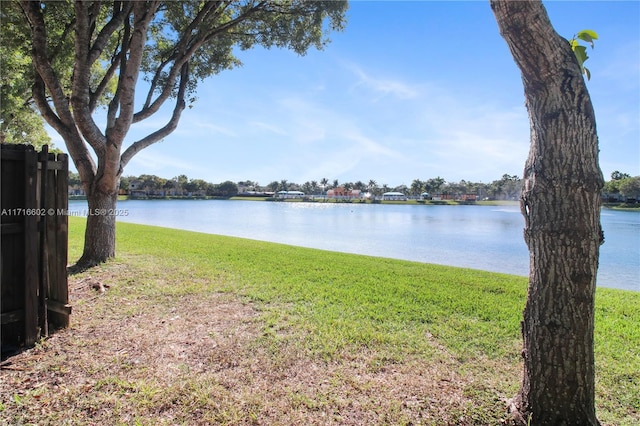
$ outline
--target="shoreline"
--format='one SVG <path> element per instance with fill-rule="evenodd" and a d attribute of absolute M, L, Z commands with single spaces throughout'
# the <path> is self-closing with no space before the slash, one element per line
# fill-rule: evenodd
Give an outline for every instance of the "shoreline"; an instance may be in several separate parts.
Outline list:
<path fill-rule="evenodd" d="M 178 201 L 189 200 L 216 201 L 261 201 L 295 203 L 324 203 L 347 204 L 367 204 L 400 205 L 415 205 L 436 206 L 443 205 L 456 206 L 465 205 L 488 206 L 518 206 L 520 201 L 512 200 L 494 200 L 472 201 L 450 200 L 417 200 L 413 199 L 403 200 L 368 200 L 360 199 L 344 200 L 323 198 L 305 199 L 278 199 L 271 197 L 239 196 L 228 197 L 205 196 L 189 197 L 181 196 L 147 197 L 137 197 L 119 196 L 117 201 L 145 201 L 174 200 Z M 634 212 L 640 212 L 640 202 L 632 205 L 625 203 L 603 203 L 601 208 L 612 210 Z M 87 201 L 86 196 L 69 196 L 69 201 Z"/>
<path fill-rule="evenodd" d="M 159 224 L 136 222 L 131 222 L 124 220 L 118 222 L 124 224 L 129 224 L 152 227 L 161 230 L 171 230 L 180 232 L 193 233 L 213 236 L 235 238 L 251 241 L 288 246 L 294 248 L 298 248 L 302 250 L 314 250 L 325 251 L 331 253 L 339 253 L 350 256 L 351 255 L 369 257 L 384 260 L 413 262 L 417 264 L 465 269 L 481 273 L 500 274 L 504 274 L 516 277 L 527 279 L 529 275 L 529 271 L 518 272 L 501 270 L 485 266 L 457 264 L 444 262 L 436 260 L 427 261 L 404 257 L 397 257 L 387 254 L 368 253 L 343 250 L 336 248 L 325 248 L 312 245 L 298 244 L 291 242 L 257 238 L 241 235 L 231 234 L 227 234 L 223 232 L 210 232 L 193 228 L 176 227 Z M 635 294 L 640 293 L 640 289 L 622 287 L 615 282 L 627 282 L 621 279 L 613 281 L 602 278 L 598 280 L 597 287 L 625 291 L 629 291 Z"/>

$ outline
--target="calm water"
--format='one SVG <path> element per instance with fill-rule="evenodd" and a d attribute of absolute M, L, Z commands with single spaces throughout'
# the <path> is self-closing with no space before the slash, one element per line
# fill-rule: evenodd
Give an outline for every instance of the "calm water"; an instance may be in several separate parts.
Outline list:
<path fill-rule="evenodd" d="M 120 221 L 152 225 L 261 240 L 335 251 L 369 255 L 472 268 L 527 276 L 529 267 L 528 252 L 522 236 L 524 222 L 517 206 L 447 206 L 261 202 L 255 201 L 176 200 L 130 200 L 119 202 L 118 208 L 128 211 L 128 216 L 118 217 Z M 598 286 L 640 291 L 640 213 L 604 210 L 601 217 L 606 239 L 601 251 Z M 85 201 L 70 201 L 70 210 L 87 208 Z"/>

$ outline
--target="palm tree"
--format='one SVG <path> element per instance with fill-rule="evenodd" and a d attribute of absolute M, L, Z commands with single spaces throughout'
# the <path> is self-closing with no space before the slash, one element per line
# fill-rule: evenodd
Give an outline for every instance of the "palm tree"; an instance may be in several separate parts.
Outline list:
<path fill-rule="evenodd" d="M 324 193 L 325 192 L 326 194 L 326 189 L 329 181 L 328 180 L 327 178 L 323 178 L 319 181 Z"/>
<path fill-rule="evenodd" d="M 442 178 L 438 176 L 437 178 L 431 178 L 429 179 L 424 183 L 426 192 L 427 192 L 431 194 L 437 194 L 439 193 L 442 186 L 445 182 L 446 181 Z"/>
<path fill-rule="evenodd" d="M 424 186 L 425 188 L 424 182 L 418 179 L 414 179 L 411 185 L 411 194 L 415 196 L 420 195 L 424 190 Z"/>
<path fill-rule="evenodd" d="M 369 181 L 367 187 L 368 191 L 374 195 L 378 195 L 376 194 L 378 187 L 378 185 L 376 181 L 372 179 L 370 180 Z"/>

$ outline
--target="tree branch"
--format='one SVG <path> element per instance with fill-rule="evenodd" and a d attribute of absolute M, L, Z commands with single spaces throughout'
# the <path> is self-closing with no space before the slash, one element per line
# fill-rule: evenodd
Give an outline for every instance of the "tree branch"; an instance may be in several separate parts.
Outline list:
<path fill-rule="evenodd" d="M 20 3 L 22 11 L 30 25 L 32 37 L 32 60 L 35 69 L 34 82 L 32 90 L 34 101 L 46 121 L 63 136 L 68 150 L 78 170 L 81 174 L 85 189 L 89 189 L 95 176 L 96 166 L 86 146 L 75 125 L 74 119 L 71 113 L 68 100 L 48 58 L 47 51 L 47 32 L 39 2 L 32 2 L 24 0 Z M 47 90 L 49 92 L 55 111 L 51 107 L 46 95 Z"/>
<path fill-rule="evenodd" d="M 121 77 L 127 66 L 127 58 L 126 53 L 129 49 L 130 37 L 130 23 L 128 18 L 124 23 L 123 34 L 120 43 L 120 50 L 118 53 L 114 53 L 113 58 L 113 63 L 116 64 L 116 68 L 120 68 L 120 76 L 118 80 L 116 90 L 113 98 L 109 103 L 107 115 L 107 129 L 111 128 L 115 126 L 116 116 L 119 105 L 122 81 Z"/>
<path fill-rule="evenodd" d="M 73 121 L 68 102 L 60 83 L 47 56 L 47 34 L 44 21 L 40 7 L 38 2 L 32 2 L 25 0 L 21 1 L 21 8 L 30 25 L 32 37 L 32 58 L 35 69 L 50 94 L 59 119 L 68 127 Z"/>
<path fill-rule="evenodd" d="M 186 88 L 190 77 L 189 62 L 185 62 L 181 68 L 180 83 L 175 105 L 172 116 L 165 126 L 142 139 L 135 142 L 125 150 L 121 157 L 120 166 L 122 170 L 133 156 L 145 148 L 157 142 L 171 133 L 176 129 L 182 113 L 186 106 L 185 99 Z"/>
<path fill-rule="evenodd" d="M 36 105 L 45 121 L 59 133 L 62 135 L 68 134 L 68 129 L 51 108 L 46 97 L 46 91 L 45 84 L 37 73 L 34 76 L 34 82 L 32 86 L 32 98 L 35 104 Z"/>
<path fill-rule="evenodd" d="M 205 43 L 218 34 L 222 33 L 246 20 L 259 11 L 264 9 L 266 2 L 261 1 L 235 18 L 219 26 L 214 25 L 214 21 L 228 6 L 228 2 L 218 3 L 219 8 L 209 8 L 206 14 L 199 13 L 197 17 L 201 18 L 201 22 L 207 22 L 211 24 L 208 31 L 204 32 L 198 32 L 191 37 L 186 31 L 183 36 L 172 50 L 172 54 L 159 65 L 151 84 L 144 107 L 138 112 L 134 114 L 133 123 L 141 121 L 155 114 L 171 95 L 177 78 L 178 72 L 185 62 L 189 61 L 195 52 Z M 160 77 L 165 66 L 173 62 L 166 81 L 163 86 L 161 93 L 152 101 L 153 95 Z M 194 30 L 198 27 L 190 24 L 189 29 Z"/>
<path fill-rule="evenodd" d="M 102 29 L 96 38 L 94 44 L 90 47 L 88 60 L 91 65 L 98 59 L 104 50 L 112 36 L 129 16 L 132 10 L 133 5 L 129 2 L 124 8 L 122 2 L 114 2 L 112 17 Z M 110 65 L 105 74 L 93 93 L 90 93 L 89 110 L 93 113 L 97 105 L 98 101 L 103 95 L 109 83 L 113 77 L 120 63 L 120 53 L 115 53 L 112 57 Z"/>
<path fill-rule="evenodd" d="M 120 146 L 133 121 L 135 93 L 140 67 L 141 66 L 148 27 L 156 12 L 156 10 L 159 5 L 159 1 L 147 2 L 134 2 L 133 9 L 133 30 L 129 44 L 128 54 L 128 58 L 126 58 L 125 50 L 121 50 L 123 63 L 127 66 L 121 69 L 118 91 L 120 95 L 118 103 L 120 115 L 108 130 L 110 138 L 109 142 Z"/>
<path fill-rule="evenodd" d="M 90 94 L 89 108 L 92 113 L 94 112 L 99 100 L 103 95 L 109 83 L 115 74 L 115 72 L 118 68 L 119 62 L 119 55 L 113 59 L 111 63 L 104 76 L 96 88 L 96 90 Z"/>
<path fill-rule="evenodd" d="M 75 19 L 73 19 L 66 25 L 62 34 L 59 39 L 62 42 L 49 51 L 49 61 L 53 61 L 63 49 L 63 45 L 64 45 L 63 41 L 67 39 L 75 26 Z"/>
<path fill-rule="evenodd" d="M 116 4 L 114 4 L 114 12 L 112 18 L 102 29 L 96 38 L 93 44 L 89 50 L 89 55 L 88 60 L 90 64 L 93 64 L 99 57 L 103 51 L 113 33 L 121 26 L 123 22 L 129 15 L 132 9 L 132 4 L 128 4 L 126 8 L 118 10 Z"/>
<path fill-rule="evenodd" d="M 89 178 L 95 174 L 96 167 L 92 158 L 75 127 L 69 128 L 56 114 L 51 108 L 47 99 L 45 85 L 43 81 L 37 73 L 34 77 L 34 82 L 32 90 L 33 99 L 41 114 L 48 124 L 52 126 L 63 138 L 78 170 L 82 169 L 84 178 Z"/>
<path fill-rule="evenodd" d="M 92 115 L 90 86 L 91 68 L 89 61 L 89 51 L 92 36 L 91 31 L 91 18 L 89 12 L 90 5 L 80 2 L 75 2 L 76 28 L 74 54 L 74 67 L 72 85 L 71 103 L 73 107 L 73 115 L 75 119 L 75 123 L 77 127 L 99 157 L 103 155 L 107 139 L 95 122 Z"/>
<path fill-rule="evenodd" d="M 159 64 L 153 77 L 150 84 L 146 99 L 141 111 L 151 111 L 150 107 L 160 78 L 165 67 L 170 63 L 177 60 L 179 56 L 183 55 L 189 43 L 192 33 L 201 23 L 209 12 L 213 9 L 216 9 L 223 3 L 219 1 L 205 3 L 203 8 L 199 11 L 196 17 L 182 33 L 182 37 L 171 50 L 171 54 Z M 172 85 L 165 84 L 162 94 L 168 89 L 172 89 L 173 83 L 176 75 L 174 73 Z M 227 4 L 226 1 L 222 7 L 222 11 L 226 8 Z M 144 119 L 134 117 L 134 122 Z M 175 68 L 175 63 L 170 71 L 171 73 Z M 154 112 L 150 112 L 149 116 L 159 109 L 155 108 Z M 162 105 L 164 101 L 158 103 L 158 107 Z M 171 90 L 168 90 L 169 95 Z"/>

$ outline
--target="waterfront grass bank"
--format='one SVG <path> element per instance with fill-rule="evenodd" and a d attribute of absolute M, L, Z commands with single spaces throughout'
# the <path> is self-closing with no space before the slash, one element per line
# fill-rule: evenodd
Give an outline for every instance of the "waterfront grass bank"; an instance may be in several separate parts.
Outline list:
<path fill-rule="evenodd" d="M 339 253 L 155 227 L 117 223 L 117 259 L 71 279 L 73 313 L 71 327 L 16 358 L 14 370 L 4 371 L 0 417 L 12 424 L 31 422 L 158 424 L 446 424 L 479 425 L 498 424 L 505 416 L 504 401 L 516 393 L 521 375 L 519 323 L 526 295 L 526 278 L 487 272 Z M 640 422 L 640 312 L 640 293 L 598 288 L 597 297 L 596 340 L 597 375 L 597 409 L 604 425 L 631 425 Z M 70 217 L 70 260 L 78 257 L 82 248 L 84 219 Z"/>

